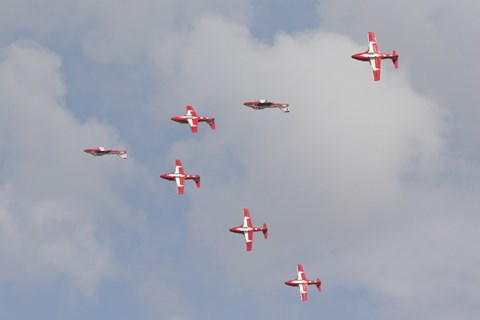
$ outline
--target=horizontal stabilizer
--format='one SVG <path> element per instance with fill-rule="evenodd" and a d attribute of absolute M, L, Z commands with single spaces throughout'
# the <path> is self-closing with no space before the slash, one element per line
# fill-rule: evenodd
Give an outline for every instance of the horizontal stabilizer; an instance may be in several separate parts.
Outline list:
<path fill-rule="evenodd" d="M 194 178 L 194 180 L 196 184 L 197 188 L 200 188 L 200 182 L 201 184 L 200 180 L 200 176 L 198 176 Z"/>
<path fill-rule="evenodd" d="M 397 54 L 396 50 L 393 50 L 392 54 L 393 56 L 392 60 L 395 68 L 397 69 L 399 65 L 398 64 L 398 52 Z"/>
<path fill-rule="evenodd" d="M 213 130 L 217 129 L 216 128 L 215 122 L 215 118 L 212 118 L 208 120 L 208 123 Z"/>
<path fill-rule="evenodd" d="M 268 228 L 265 222 L 263 225 L 262 231 L 265 239 L 268 239 Z"/>

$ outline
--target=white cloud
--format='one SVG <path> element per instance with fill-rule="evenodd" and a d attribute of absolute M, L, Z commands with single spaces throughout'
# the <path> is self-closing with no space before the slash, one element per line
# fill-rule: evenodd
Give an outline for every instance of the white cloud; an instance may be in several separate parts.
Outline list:
<path fill-rule="evenodd" d="M 0 212 L 0 255 L 1 259 L 0 278 L 4 281 L 15 281 L 22 282 L 59 276 L 68 278 L 73 285 L 91 294 L 103 278 L 114 275 L 117 270 L 111 250 L 105 241 L 109 237 L 99 237 L 99 214 L 108 215 L 117 210 L 122 214 L 122 201 L 112 187 L 121 171 L 131 172 L 133 166 L 117 158 L 95 159 L 83 152 L 84 148 L 103 144 L 121 147 L 113 129 L 93 121 L 83 124 L 78 123 L 66 109 L 64 105 L 65 86 L 60 73 L 60 59 L 53 53 L 33 43 L 20 42 L 3 49 L 0 65 L 0 81 L 1 85 L 0 104 L 1 121 L 0 148 L 2 152 L 0 190 L 1 201 Z"/>
<path fill-rule="evenodd" d="M 375 31 L 381 50 L 388 51 L 396 49 L 400 56 L 400 69 L 409 71 L 409 80 L 418 91 L 427 93 L 440 103 L 448 105 L 452 114 L 450 118 L 450 127 L 453 133 L 450 139 L 452 154 L 465 161 L 477 163 L 480 158 L 478 151 L 478 119 L 480 115 L 477 106 L 480 95 L 475 84 L 479 83 L 480 67 L 476 61 L 480 48 L 475 32 L 469 31 L 480 29 L 480 22 L 474 13 L 479 11 L 479 3 L 466 0 L 457 2 L 424 0 L 420 1 L 386 2 L 371 0 L 361 3 L 354 1 L 328 1 L 318 0 L 318 9 L 322 28 L 348 35 L 366 48 L 366 31 Z M 462 52 L 461 59 L 457 52 Z"/>
<path fill-rule="evenodd" d="M 198 19 L 206 15 L 218 15 L 227 16 L 236 21 L 243 19 L 248 15 L 249 5 L 241 1 L 231 1 L 227 2 L 214 0 L 200 2 L 187 0 L 181 1 L 165 1 L 161 2 L 150 0 L 130 2 L 119 5 L 116 1 L 104 2 L 100 7 L 96 1 L 83 3 L 80 5 L 82 12 L 86 12 L 85 19 L 94 19 L 94 24 L 86 34 L 82 42 L 84 50 L 94 60 L 102 62 L 130 62 L 134 59 L 142 58 L 154 42 L 166 41 L 175 30 L 180 33 L 189 30 Z"/>
<path fill-rule="evenodd" d="M 296 263 L 304 261 L 311 276 L 324 276 L 330 290 L 346 287 L 367 291 L 380 303 L 375 312 L 386 314 L 395 309 L 402 319 L 409 311 L 418 310 L 426 316 L 436 313 L 434 306 L 442 303 L 444 312 L 455 313 L 458 303 L 449 304 L 451 295 L 438 294 L 445 286 L 445 275 L 451 279 L 450 285 L 468 301 L 478 301 L 479 295 L 468 283 L 455 281 L 464 276 L 476 282 L 480 279 L 476 268 L 458 268 L 460 260 L 469 266 L 478 258 L 469 250 L 454 251 L 450 237 L 457 235 L 459 244 L 479 239 L 459 218 L 468 221 L 466 214 L 477 204 L 469 197 L 458 216 L 452 214 L 459 203 L 455 201 L 456 186 L 438 188 L 436 184 L 445 165 L 447 128 L 445 109 L 433 99 L 418 93 L 408 84 L 408 74 L 385 63 L 382 82 L 372 82 L 369 65 L 350 59 L 350 54 L 362 50 L 355 43 L 339 35 L 314 31 L 297 36 L 278 35 L 272 47 L 255 42 L 244 27 L 217 19 L 204 19 L 196 27 L 182 49 L 172 86 L 181 98 L 196 102 L 210 115 L 218 118 L 217 132 L 176 144 L 170 152 L 199 168 L 204 179 L 202 189 L 187 190 L 194 202 L 190 215 L 192 250 L 198 246 L 217 253 L 212 259 L 223 264 L 225 278 L 236 290 L 240 285 L 247 286 L 262 307 L 269 308 L 279 303 L 280 294 L 272 292 L 275 282 L 283 281 L 283 271 L 293 269 Z M 255 242 L 256 252 L 250 255 L 243 254 L 243 241 L 226 230 L 240 222 L 242 207 L 251 207 L 255 224 L 267 221 L 271 227 L 271 238 L 265 241 L 258 235 Z M 242 101 L 264 98 L 291 103 L 291 114 L 284 114 L 277 110 L 254 111 L 242 106 Z M 415 304 L 421 299 L 427 304 L 419 309 Z M 261 270 L 269 270 L 260 281 Z M 471 314 L 456 313 L 467 318 Z"/>
<path fill-rule="evenodd" d="M 231 1 L 208 0 L 198 1 L 193 0 L 169 1 L 142 0 L 136 1 L 122 1 L 110 0 L 98 2 L 89 0 L 68 2 L 52 0 L 45 3 L 29 0 L 18 1 L 3 1 L 0 5 L 0 41 L 4 38 L 11 42 L 17 39 L 11 37 L 20 35 L 51 43 L 70 46 L 72 42 L 80 45 L 87 56 L 97 62 L 104 63 L 133 63 L 143 59 L 144 55 L 155 42 L 162 41 L 170 36 L 173 31 L 183 32 L 190 29 L 195 22 L 205 16 L 224 16 L 233 21 L 246 21 L 250 19 L 252 7 L 249 2 L 237 0 Z"/>
<path fill-rule="evenodd" d="M 103 278 L 119 269 L 114 260 L 113 242 L 136 252 L 122 274 L 153 312 L 164 317 L 195 314 L 199 310 L 227 314 L 235 306 L 252 306 L 270 317 L 290 318 L 306 316 L 316 306 L 337 311 L 353 301 L 338 294 L 343 288 L 362 293 L 368 317 L 399 319 L 415 314 L 425 317 L 471 319 L 478 301 L 478 256 L 470 244 L 479 242 L 475 230 L 478 168 L 473 163 L 453 157 L 447 138 L 460 140 L 459 131 L 476 132 L 477 64 L 458 69 L 458 51 L 467 62 L 476 58 L 475 33 L 463 30 L 478 30 L 472 1 L 460 1 L 455 7 L 430 1 L 386 4 L 375 0 L 359 5 L 352 2 L 320 2 L 321 29 L 295 35 L 277 34 L 272 47 L 254 40 L 248 29 L 251 6 L 240 1 L 208 1 L 158 2 L 147 0 L 119 6 L 116 1 L 79 3 L 67 6 L 41 6 L 32 16 L 30 0 L 0 12 L 16 19 L 0 19 L 1 29 L 75 45 L 100 66 L 127 64 L 133 71 L 138 64 L 158 75 L 158 97 L 152 98 L 149 111 L 159 120 L 158 136 L 144 123 L 142 106 L 135 104 L 135 134 L 148 148 L 150 162 L 159 161 L 158 168 L 170 168 L 174 158 L 182 158 L 188 172 L 202 174 L 202 189 L 189 184 L 184 198 L 175 197 L 172 185 L 155 180 L 133 164 L 114 158 L 95 159 L 78 153 L 84 146 L 121 144 L 113 129 L 94 120 L 80 124 L 64 107 L 65 86 L 59 72 L 60 60 L 51 52 L 31 43 L 18 43 L 3 51 L 0 67 L 0 143 L 1 157 L 0 196 L 0 278 L 7 282 L 61 275 L 90 293 Z M 376 31 L 382 51 L 399 50 L 400 70 L 384 62 L 381 82 L 373 82 L 368 64 L 352 60 L 350 54 L 366 49 L 366 31 Z M 309 276 L 323 279 L 326 291 L 311 304 L 297 305 L 298 294 L 281 283 L 293 276 L 295 263 L 303 262 Z M 162 125 L 186 104 L 193 104 L 201 114 L 217 117 L 217 131 L 202 126 L 200 134 L 189 136 L 187 128 L 173 129 L 178 124 Z M 227 232 L 231 226 L 240 224 L 242 207 L 250 207 L 255 224 L 268 223 L 271 229 L 268 241 L 257 234 L 253 252 L 246 255 L 241 237 Z M 276 110 L 254 111 L 243 106 L 242 101 L 262 98 L 290 102 L 292 112 L 288 115 Z M 115 212 L 124 225 L 132 223 L 148 236 L 124 237 L 116 226 L 104 229 L 99 221 Z M 147 222 L 130 218 L 127 203 L 153 208 Z M 119 183 L 148 192 L 124 201 L 118 197 Z M 464 134 L 460 147 L 475 155 L 476 135 Z M 450 180 L 464 170 L 470 174 L 468 182 Z M 474 131 L 462 130 L 466 118 Z M 192 204 L 186 218 L 182 210 Z M 142 273 L 144 263 L 150 268 Z"/>

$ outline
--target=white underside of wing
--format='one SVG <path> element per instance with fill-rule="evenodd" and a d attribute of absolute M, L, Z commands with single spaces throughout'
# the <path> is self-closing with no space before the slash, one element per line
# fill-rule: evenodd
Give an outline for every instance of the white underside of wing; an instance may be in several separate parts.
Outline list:
<path fill-rule="evenodd" d="M 183 187 L 183 185 L 181 183 L 181 178 L 177 177 L 178 178 L 175 178 L 176 183 L 178 187 Z"/>
<path fill-rule="evenodd" d="M 379 70 L 378 66 L 376 64 L 376 59 L 374 58 L 370 58 L 370 62 L 372 69 L 372 70 L 376 71 Z"/>
<path fill-rule="evenodd" d="M 248 232 L 244 232 L 245 241 L 248 243 L 248 242 L 252 242 L 252 239 L 249 238 L 249 233 Z"/>

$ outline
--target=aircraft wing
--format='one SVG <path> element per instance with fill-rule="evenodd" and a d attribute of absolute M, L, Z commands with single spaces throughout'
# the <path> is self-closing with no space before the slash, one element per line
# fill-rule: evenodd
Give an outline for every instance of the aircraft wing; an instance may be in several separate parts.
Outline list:
<path fill-rule="evenodd" d="M 303 284 L 299 284 L 299 289 L 302 301 L 307 301 L 308 297 L 308 285 L 305 283 L 301 283 Z"/>
<path fill-rule="evenodd" d="M 192 133 L 196 133 L 198 130 L 198 118 L 194 118 L 192 119 L 188 119 L 188 124 L 190 125 L 191 131 Z"/>
<path fill-rule="evenodd" d="M 373 53 L 371 52 L 378 53 L 379 53 L 379 49 L 377 40 L 374 32 L 368 32 L 368 36 L 369 48 L 368 52 Z"/>
<path fill-rule="evenodd" d="M 251 251 L 252 250 L 253 242 L 253 230 L 248 230 L 250 231 L 244 232 L 244 233 L 246 244 L 246 249 L 247 251 Z"/>
<path fill-rule="evenodd" d="M 177 159 L 176 161 L 175 168 L 175 173 L 184 174 L 185 174 L 184 171 L 183 166 L 180 160 Z"/>
<path fill-rule="evenodd" d="M 375 81 L 376 81 L 380 80 L 381 64 L 381 57 L 375 57 L 377 58 L 372 58 L 371 57 L 370 62 L 372 69 L 374 80 Z"/>
<path fill-rule="evenodd" d="M 253 226 L 253 222 L 252 224 L 250 213 L 248 208 L 244 208 L 244 226 L 252 228 Z"/>
<path fill-rule="evenodd" d="M 257 106 L 261 107 L 262 105 L 262 107 L 271 106 L 275 103 L 272 102 L 267 100 L 259 100 Z"/>
<path fill-rule="evenodd" d="M 297 280 L 307 280 L 306 277 L 303 267 L 301 264 L 298 264 L 297 267 Z"/>
<path fill-rule="evenodd" d="M 177 192 L 178 194 L 182 194 L 184 193 L 184 189 L 185 179 L 184 177 L 179 177 L 175 179 L 177 187 Z"/>
<path fill-rule="evenodd" d="M 189 115 L 193 117 L 190 119 L 188 119 L 188 122 L 191 128 L 192 133 L 196 133 L 198 130 L 198 116 L 195 110 L 192 106 L 187 106 L 186 109 L 186 115 Z"/>
<path fill-rule="evenodd" d="M 192 106 L 187 106 L 186 109 L 186 114 L 189 115 L 196 117 L 198 116 L 195 110 Z"/>

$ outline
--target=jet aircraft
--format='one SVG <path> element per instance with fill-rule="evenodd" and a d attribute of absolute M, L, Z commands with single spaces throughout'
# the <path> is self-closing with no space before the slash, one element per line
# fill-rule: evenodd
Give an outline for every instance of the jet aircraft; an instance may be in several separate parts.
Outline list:
<path fill-rule="evenodd" d="M 243 104 L 248 107 L 250 107 L 257 110 L 261 109 L 270 108 L 278 108 L 284 112 L 290 112 L 289 108 L 289 104 L 286 104 L 273 102 L 266 100 L 257 100 L 259 101 L 244 102 Z"/>
<path fill-rule="evenodd" d="M 381 64 L 382 59 L 391 59 L 393 63 L 395 68 L 398 68 L 398 58 L 399 56 L 395 50 L 390 54 L 380 52 L 376 38 L 375 33 L 373 32 L 368 32 L 368 50 L 364 52 L 359 53 L 352 55 L 352 58 L 357 60 L 364 61 L 368 61 L 372 67 L 374 81 L 380 80 Z"/>
<path fill-rule="evenodd" d="M 201 187 L 200 186 L 200 176 L 198 175 L 191 175 L 185 174 L 181 161 L 177 159 L 175 164 L 175 168 L 174 172 L 160 175 L 161 178 L 168 180 L 175 181 L 176 183 L 177 188 L 177 192 L 178 194 L 182 194 L 184 193 L 184 189 L 185 181 L 186 180 L 190 179 L 195 181 L 197 188 Z"/>
<path fill-rule="evenodd" d="M 302 301 L 306 301 L 308 297 L 308 285 L 316 285 L 319 292 L 321 292 L 321 282 L 319 278 L 315 280 L 308 280 L 306 276 L 302 265 L 298 263 L 297 268 L 297 278 L 295 279 L 286 281 L 285 284 L 291 286 L 298 286 L 299 288 L 301 299 Z"/>
<path fill-rule="evenodd" d="M 170 119 L 172 120 L 179 123 L 188 123 L 191 129 L 191 133 L 196 133 L 198 130 L 198 123 L 201 122 L 207 122 L 214 131 L 215 129 L 215 118 L 208 117 L 198 116 L 195 110 L 192 106 L 186 106 L 186 114 L 182 116 L 175 116 Z"/>
<path fill-rule="evenodd" d="M 105 147 L 96 147 L 98 148 L 93 148 L 85 149 L 84 152 L 91 154 L 94 156 L 101 156 L 109 154 L 115 154 L 119 156 L 119 157 L 123 159 L 127 159 L 127 151 L 125 150 L 117 150 L 109 149 Z"/>
<path fill-rule="evenodd" d="M 262 231 L 265 239 L 269 238 L 268 237 L 268 228 L 265 222 L 262 227 L 254 227 L 250 217 L 249 209 L 245 208 L 242 210 L 244 211 L 243 216 L 244 216 L 243 220 L 243 224 L 239 226 L 230 228 L 229 231 L 236 233 L 244 234 L 246 245 L 246 251 L 251 251 L 253 243 L 253 233 L 258 231 Z"/>

